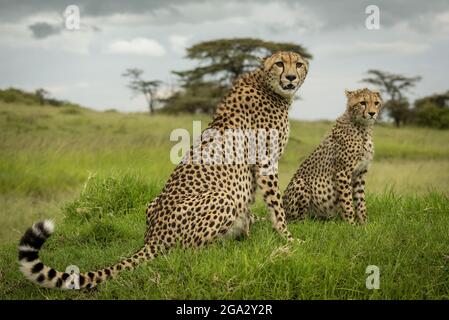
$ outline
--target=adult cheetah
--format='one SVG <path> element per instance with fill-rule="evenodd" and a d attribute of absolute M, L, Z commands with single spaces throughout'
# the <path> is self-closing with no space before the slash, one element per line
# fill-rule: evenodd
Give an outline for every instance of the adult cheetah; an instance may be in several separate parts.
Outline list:
<path fill-rule="evenodd" d="M 249 234 L 249 226 L 253 219 L 248 206 L 254 201 L 254 196 L 257 185 L 262 191 L 264 200 L 268 206 L 274 228 L 289 241 L 293 239 L 286 227 L 285 216 L 278 187 L 278 176 L 276 170 L 269 172 L 272 167 L 278 164 L 259 160 L 252 162 L 240 161 L 243 153 L 248 153 L 250 149 L 250 136 L 243 137 L 243 149 L 236 150 L 235 145 L 221 144 L 204 133 L 214 131 L 222 136 L 231 130 L 248 130 L 276 133 L 276 136 L 267 135 L 263 143 L 257 144 L 257 150 L 267 149 L 276 146 L 279 156 L 283 151 L 289 135 L 288 113 L 294 94 L 304 81 L 308 70 L 308 62 L 298 54 L 291 52 L 279 52 L 263 60 L 259 68 L 237 80 L 230 91 L 222 100 L 211 123 L 203 133 L 200 141 L 201 151 L 222 145 L 227 155 L 232 153 L 236 156 L 231 162 L 213 163 L 206 162 L 202 159 L 194 159 L 197 146 L 192 146 L 184 161 L 177 166 L 158 197 L 151 202 L 147 210 L 147 229 L 144 239 L 144 245 L 131 256 L 110 267 L 77 275 L 60 272 L 44 264 L 39 260 L 38 253 L 43 244 L 53 231 L 53 223 L 48 220 L 36 223 L 26 231 L 19 244 L 19 262 L 22 273 L 30 280 L 44 287 L 73 288 L 91 288 L 113 276 L 123 269 L 130 269 L 163 253 L 178 243 L 185 247 L 190 246 L 201 246 L 223 237 L 238 237 Z"/>
<path fill-rule="evenodd" d="M 361 225 L 366 222 L 365 183 L 365 177 L 374 153 L 372 138 L 373 126 L 378 116 L 383 103 L 379 93 L 365 88 L 353 91 L 346 91 L 347 101 L 347 108 L 343 115 L 338 118 L 332 131 L 315 150 L 301 165 L 289 183 L 283 196 L 283 202 L 287 220 L 299 220 L 305 218 L 306 213 L 319 217 L 332 217 L 340 212 L 342 218 L 351 224 L 355 224 L 355 212 Z"/>

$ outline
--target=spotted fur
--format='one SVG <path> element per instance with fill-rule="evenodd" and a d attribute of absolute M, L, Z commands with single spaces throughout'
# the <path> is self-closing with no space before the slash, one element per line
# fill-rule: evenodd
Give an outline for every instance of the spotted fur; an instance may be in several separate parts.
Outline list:
<path fill-rule="evenodd" d="M 193 161 L 194 151 L 193 146 L 185 160 L 177 166 L 159 196 L 150 203 L 147 210 L 147 229 L 144 239 L 144 245 L 133 255 L 110 267 L 95 271 L 80 273 L 79 278 L 81 288 L 91 288 L 111 277 L 124 269 L 129 269 L 141 263 L 155 258 L 177 244 L 184 246 L 202 246 L 223 237 L 237 238 L 248 235 L 250 224 L 255 220 L 248 207 L 254 200 L 256 186 L 260 187 L 265 201 L 269 209 L 274 228 L 289 241 L 293 239 L 286 227 L 285 216 L 278 187 L 278 173 L 262 174 L 266 168 L 266 164 L 259 162 L 247 164 L 236 161 L 220 164 L 213 164 Z M 213 128 L 223 135 L 227 129 L 244 129 L 265 130 L 276 129 L 278 133 L 278 150 L 281 155 L 289 136 L 288 113 L 294 94 L 304 81 L 309 65 L 300 55 L 290 52 L 280 52 L 263 60 L 261 68 L 243 76 L 235 82 L 232 88 L 219 105 L 213 120 L 202 134 L 201 148 L 205 149 L 217 143 L 205 134 Z M 25 233 L 19 245 L 19 261 L 22 271 L 27 278 L 45 287 L 69 288 L 71 283 L 76 280 L 75 275 L 59 272 L 43 264 L 38 257 L 38 252 L 44 242 L 52 232 L 53 226 L 50 222 L 41 222 L 36 224 Z M 223 145 L 225 150 L 236 154 L 237 158 L 242 155 L 233 146 L 231 150 Z M 248 152 L 248 139 L 244 138 L 243 152 Z M 266 144 L 275 143 L 267 140 Z"/>
<path fill-rule="evenodd" d="M 373 126 L 379 114 L 382 104 L 382 100 L 379 93 L 371 91 L 365 88 L 353 91 L 345 91 L 348 99 L 346 112 L 338 119 L 330 135 L 325 138 L 317 148 L 301 165 L 288 185 L 283 197 L 283 201 L 288 221 L 304 219 L 307 213 L 313 216 L 330 217 L 340 213 L 342 218 L 351 224 L 355 224 L 355 215 L 361 224 L 366 223 L 365 182 L 365 176 L 374 154 L 374 146 L 372 140 L 372 134 Z"/>

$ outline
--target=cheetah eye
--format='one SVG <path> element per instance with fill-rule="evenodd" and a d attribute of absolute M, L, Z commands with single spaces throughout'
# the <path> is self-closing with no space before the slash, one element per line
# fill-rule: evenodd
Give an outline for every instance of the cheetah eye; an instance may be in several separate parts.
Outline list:
<path fill-rule="evenodd" d="M 284 66 L 283 62 L 280 61 L 275 63 L 276 65 L 277 66 L 281 68 L 285 67 Z"/>
<path fill-rule="evenodd" d="M 361 101 L 360 103 L 362 106 L 366 106 L 366 102 L 365 101 Z"/>
<path fill-rule="evenodd" d="M 303 63 L 298 62 L 297 61 L 296 66 L 298 69 L 302 67 L 303 65 Z"/>
<path fill-rule="evenodd" d="M 379 106 L 380 102 L 379 104 L 379 101 L 376 101 L 375 104 L 375 106 Z"/>

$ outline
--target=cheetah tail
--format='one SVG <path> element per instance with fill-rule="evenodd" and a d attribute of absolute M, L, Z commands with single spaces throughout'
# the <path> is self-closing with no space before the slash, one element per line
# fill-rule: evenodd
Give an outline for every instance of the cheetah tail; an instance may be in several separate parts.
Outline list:
<path fill-rule="evenodd" d="M 77 274 L 57 271 L 41 262 L 38 255 L 42 246 L 54 231 L 54 224 L 50 219 L 33 224 L 25 233 L 22 237 L 19 244 L 18 253 L 19 268 L 26 278 L 35 283 L 43 287 L 49 288 L 72 289 L 84 288 L 89 289 L 94 287 L 105 280 L 114 276 L 124 269 L 131 269 L 140 263 L 153 259 L 157 256 L 156 246 L 149 244 L 145 245 L 130 257 L 123 260 L 113 266 L 95 271 L 85 272 Z"/>

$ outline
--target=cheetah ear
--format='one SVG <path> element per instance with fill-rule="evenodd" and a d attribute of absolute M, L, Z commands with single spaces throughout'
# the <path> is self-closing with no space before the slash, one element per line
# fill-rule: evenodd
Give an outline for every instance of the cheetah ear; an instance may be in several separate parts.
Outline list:
<path fill-rule="evenodd" d="M 345 90 L 345 94 L 347 98 L 350 98 L 352 95 L 353 97 L 354 91 L 350 91 L 346 89 Z"/>

